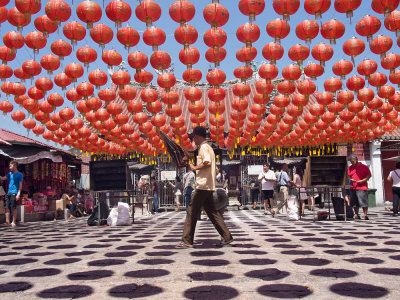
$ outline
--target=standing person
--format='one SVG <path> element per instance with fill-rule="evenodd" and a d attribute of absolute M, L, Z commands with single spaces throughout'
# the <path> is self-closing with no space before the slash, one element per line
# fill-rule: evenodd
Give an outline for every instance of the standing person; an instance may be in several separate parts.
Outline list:
<path fill-rule="evenodd" d="M 88 213 L 86 214 L 91 214 L 93 212 L 94 198 L 90 190 L 85 190 L 85 195 L 84 199 L 85 205 L 85 211 Z"/>
<path fill-rule="evenodd" d="M 364 213 L 363 220 L 369 220 L 367 215 L 368 211 L 368 184 L 367 182 L 371 176 L 371 172 L 367 166 L 359 162 L 357 156 L 352 153 L 349 157 L 351 164 L 348 169 L 348 175 L 350 182 L 350 201 L 355 213 L 354 219 L 360 219 L 359 212 L 359 208 L 361 207 Z"/>
<path fill-rule="evenodd" d="M 286 211 L 287 209 L 287 199 L 289 194 L 288 191 L 290 185 L 295 183 L 294 182 L 290 180 L 288 173 L 288 166 L 287 164 L 283 164 L 282 169 L 277 179 L 277 184 L 279 195 L 280 200 L 281 202 L 278 206 L 278 212 L 282 209 L 285 204 L 286 207 Z"/>
<path fill-rule="evenodd" d="M 16 225 L 17 209 L 16 211 L 17 202 L 20 198 L 23 182 L 23 177 L 22 173 L 18 171 L 18 162 L 14 160 L 9 163 L 10 172 L 6 176 L 0 177 L 0 180 L 8 180 L 9 182 L 8 191 L 5 197 L 4 203 L 5 211 L 6 224 L 9 226 L 15 227 Z M 12 221 L 10 225 L 10 212 L 12 212 Z"/>
<path fill-rule="evenodd" d="M 158 184 L 155 177 L 152 177 L 151 180 L 151 189 L 153 196 L 153 207 L 154 213 L 158 213 Z"/>
<path fill-rule="evenodd" d="M 269 201 L 271 208 L 271 214 L 274 218 L 275 213 L 274 208 L 274 185 L 276 182 L 276 178 L 275 174 L 271 169 L 270 171 L 270 166 L 267 162 L 263 166 L 263 170 L 260 174 L 257 181 L 261 182 L 262 186 L 262 196 L 264 204 L 264 210 L 265 210 L 264 214 L 267 215 L 268 205 L 268 201 Z"/>
<path fill-rule="evenodd" d="M 174 184 L 171 182 L 169 182 L 169 183 L 173 189 L 175 203 L 177 207 L 176 210 L 178 213 L 180 210 L 180 199 L 182 195 L 181 188 L 182 190 L 181 178 L 180 180 L 179 176 L 176 176 L 175 180 L 175 184 Z"/>
<path fill-rule="evenodd" d="M 188 167 L 186 172 L 183 177 L 184 195 L 184 200 L 186 208 L 187 209 L 190 203 L 193 190 L 195 189 L 195 173 L 191 170 Z"/>
<path fill-rule="evenodd" d="M 390 172 L 388 177 L 387 178 L 388 181 L 392 184 L 393 202 L 393 216 L 398 216 L 399 207 L 400 189 L 400 162 L 396 162 L 396 169 Z"/>
<path fill-rule="evenodd" d="M 223 247 L 229 245 L 233 240 L 232 236 L 224 221 L 221 213 L 214 208 L 213 201 L 213 193 L 215 190 L 216 176 L 215 155 L 213 150 L 206 140 L 207 133 L 204 127 L 199 126 L 193 129 L 194 141 L 199 148 L 197 159 L 197 165 L 189 164 L 189 166 L 192 171 L 196 171 L 196 188 L 193 195 L 192 200 L 188 208 L 182 236 L 182 241 L 175 248 L 192 248 L 193 244 L 196 225 L 198 216 L 202 206 L 221 237 L 221 241 L 216 245 L 219 247 Z"/>
<path fill-rule="evenodd" d="M 305 216 L 305 202 L 308 198 L 307 194 L 304 188 L 302 188 L 302 183 L 303 171 L 301 168 L 297 167 L 295 168 L 294 185 L 296 186 L 297 190 L 298 198 L 300 202 L 301 206 L 301 216 Z"/>
<path fill-rule="evenodd" d="M 258 200 L 259 198 L 260 186 L 259 181 L 255 178 L 257 177 L 252 176 L 251 178 L 250 185 L 251 200 L 253 203 L 253 209 L 256 209 Z"/>

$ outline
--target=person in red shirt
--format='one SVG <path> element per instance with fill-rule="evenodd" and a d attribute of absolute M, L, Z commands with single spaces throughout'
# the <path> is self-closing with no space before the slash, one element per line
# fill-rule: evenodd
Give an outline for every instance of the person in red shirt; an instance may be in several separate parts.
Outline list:
<path fill-rule="evenodd" d="M 349 160 L 351 164 L 348 169 L 348 175 L 351 187 L 350 190 L 350 202 L 354 209 L 355 214 L 354 219 L 360 219 L 359 212 L 359 208 L 362 207 L 364 215 L 363 220 L 369 220 L 367 215 L 368 209 L 368 186 L 367 182 L 371 176 L 371 172 L 367 166 L 359 162 L 356 155 L 353 154 L 349 156 Z"/>

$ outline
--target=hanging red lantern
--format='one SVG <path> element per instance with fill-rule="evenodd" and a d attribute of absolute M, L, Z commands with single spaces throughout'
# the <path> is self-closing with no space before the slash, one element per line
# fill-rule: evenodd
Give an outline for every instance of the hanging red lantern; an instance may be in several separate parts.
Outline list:
<path fill-rule="evenodd" d="M 284 20 L 288 20 L 290 19 L 290 15 L 295 14 L 299 8 L 300 4 L 300 0 L 274 0 L 273 3 L 273 7 L 276 13 L 282 16 Z"/>
<path fill-rule="evenodd" d="M 330 77 L 332 78 L 328 79 L 324 82 L 324 86 L 325 90 L 329 92 L 334 93 L 342 88 L 342 81 L 339 79 L 334 77 Z"/>
<path fill-rule="evenodd" d="M 72 79 L 72 82 L 76 82 L 78 77 L 79 78 L 82 77 L 83 73 L 84 75 L 84 70 L 82 66 L 80 64 L 76 63 L 71 63 L 66 66 L 64 71 L 66 75 Z"/>
<path fill-rule="evenodd" d="M 300 67 L 296 65 L 291 64 L 287 66 L 282 70 L 282 75 L 286 80 L 295 81 L 299 79 L 301 75 L 301 71 Z"/>
<path fill-rule="evenodd" d="M 243 66 L 236 68 L 234 71 L 234 76 L 239 79 L 243 82 L 251 78 L 253 74 L 253 70 L 249 67 L 245 66 Z"/>
<path fill-rule="evenodd" d="M 365 103 L 367 103 L 373 99 L 374 97 L 374 93 L 372 89 L 368 88 L 363 88 L 359 90 L 357 95 L 357 99 Z"/>
<path fill-rule="evenodd" d="M 315 38 L 318 35 L 319 31 L 319 26 L 317 22 L 313 20 L 305 20 L 301 22 L 296 26 L 296 35 L 299 39 L 303 40 L 307 43 L 311 43 L 311 40 Z"/>
<path fill-rule="evenodd" d="M 229 19 L 229 13 L 227 9 L 222 5 L 218 3 L 213 3 L 206 6 L 203 11 L 203 16 L 206 22 L 212 26 L 215 27 L 221 27 L 225 25 Z"/>
<path fill-rule="evenodd" d="M 29 24 L 31 20 L 31 16 L 30 15 L 26 15 L 20 12 L 17 8 L 14 7 L 7 11 L 7 19 L 9 23 L 13 26 L 16 26 L 19 31 L 24 27 L 28 25 Z"/>
<path fill-rule="evenodd" d="M 163 73 L 159 75 L 157 79 L 157 82 L 159 86 L 167 91 L 168 91 L 175 85 L 176 81 L 176 80 L 175 76 L 171 73 Z"/>
<path fill-rule="evenodd" d="M 377 73 L 372 74 L 368 80 L 368 83 L 373 86 L 378 88 L 381 86 L 385 85 L 387 82 L 387 76 L 384 74 L 379 72 L 375 72 Z"/>
<path fill-rule="evenodd" d="M 374 60 L 369 59 L 365 59 L 360 63 L 359 63 L 357 67 L 357 71 L 360 75 L 365 76 L 366 79 L 368 80 L 371 74 L 375 73 L 377 69 L 378 65 L 377 64 Z"/>
<path fill-rule="evenodd" d="M 243 63 L 249 64 L 250 62 L 256 58 L 257 54 L 257 49 L 254 47 L 243 47 L 236 52 L 236 56 L 237 60 Z M 217 56 L 218 60 L 218 62 L 224 60 L 225 56 L 226 56 L 226 50 L 223 48 L 217 48 L 217 54 L 223 49 L 222 53 L 225 53 L 225 55 L 221 55 L 223 56 L 221 58 L 218 54 Z M 211 57 L 214 57 L 214 48 L 210 48 L 207 52 L 209 51 L 212 52 L 213 56 Z"/>
<path fill-rule="evenodd" d="M 398 68 L 400 65 L 400 55 L 396 53 L 389 53 L 381 60 L 381 64 L 384 69 L 390 70 L 391 73 L 393 73 L 397 67 Z"/>
<path fill-rule="evenodd" d="M 379 35 L 379 36 L 373 39 L 370 43 L 370 50 L 375 54 L 380 54 L 381 58 L 383 58 L 386 54 L 386 52 L 390 50 L 393 44 L 393 42 L 391 38 L 387 36 L 385 36 Z"/>
<path fill-rule="evenodd" d="M 331 93 L 327 92 L 321 92 L 316 95 L 316 99 L 318 103 L 325 106 L 331 104 L 333 101 L 333 95 Z"/>
<path fill-rule="evenodd" d="M 143 106 L 140 102 L 134 101 L 130 101 L 127 106 L 128 112 L 132 113 L 130 114 L 138 113 L 143 111 Z"/>
<path fill-rule="evenodd" d="M 75 103 L 82 99 L 82 95 L 79 93 L 78 92 L 76 88 L 71 88 L 73 89 L 69 89 L 66 94 L 67 99 L 73 103 Z M 82 91 L 83 93 L 85 92 L 83 91 Z"/>
<path fill-rule="evenodd" d="M 276 95 L 273 102 L 274 102 L 274 105 L 280 108 L 285 107 L 289 105 L 290 101 L 289 97 L 284 95 Z"/>
<path fill-rule="evenodd" d="M 400 33 L 400 11 L 396 10 L 397 11 L 393 11 L 385 18 L 384 23 L 385 26 L 388 30 L 396 33 L 396 37 L 398 34 L 399 31 Z"/>
<path fill-rule="evenodd" d="M 62 90 L 65 90 L 67 86 L 71 84 L 72 83 L 72 79 L 66 74 L 63 72 L 56 75 L 55 75 L 54 79 L 54 83 L 58 86 L 62 87 Z"/>
<path fill-rule="evenodd" d="M 122 109 L 122 105 L 119 104 L 114 102 L 115 103 L 109 103 L 106 108 L 107 112 L 112 115 L 117 115 L 121 113 L 122 113 L 123 107 Z"/>
<path fill-rule="evenodd" d="M 49 54 L 42 56 L 42 58 L 40 59 L 40 63 L 43 68 L 49 73 L 47 74 L 51 74 L 60 67 L 60 61 L 58 57 L 54 55 L 50 54 Z"/>
<path fill-rule="evenodd" d="M 302 107 L 307 105 L 309 100 L 305 95 L 295 93 L 293 96 L 292 100 L 292 104 L 299 107 Z"/>
<path fill-rule="evenodd" d="M 99 98 L 95 97 L 90 97 L 86 102 L 87 107 L 92 110 L 95 111 L 96 111 L 102 107 L 103 105 L 102 101 Z"/>
<path fill-rule="evenodd" d="M 325 63 L 325 62 L 331 59 L 333 55 L 334 52 L 332 47 L 330 45 L 323 43 L 319 43 L 313 47 L 311 53 L 314 59 L 318 60 L 323 67 Z"/>
<path fill-rule="evenodd" d="M 121 27 L 121 23 L 128 21 L 130 18 L 132 13 L 130 5 L 123 1 L 120 0 L 116 1 L 110 1 L 106 7 L 106 14 L 109 19 L 114 22 L 117 28 Z"/>
<path fill-rule="evenodd" d="M 94 88 L 92 84 L 88 82 L 81 82 L 76 88 L 77 93 L 86 100 L 94 93 Z"/>
<path fill-rule="evenodd" d="M 350 103 L 354 100 L 354 94 L 351 92 L 346 90 L 342 90 L 344 91 L 339 92 L 337 96 L 337 101 L 342 104 L 345 105 L 349 104 Z"/>
<path fill-rule="evenodd" d="M 0 77 L 4 82 L 4 79 L 9 78 L 13 75 L 13 71 L 12 70 L 9 66 L 5 65 L 0 65 Z"/>
<path fill-rule="evenodd" d="M 80 41 L 84 39 L 86 35 L 86 30 L 84 26 L 79 23 L 75 21 L 74 21 L 64 25 L 63 30 L 64 35 L 67 39 L 71 40 L 72 45 L 76 45 L 78 41 Z"/>
<path fill-rule="evenodd" d="M 87 46 L 83 47 L 82 47 L 77 50 L 76 55 L 77 59 L 81 62 L 85 64 L 83 65 L 88 68 L 89 64 L 95 62 L 97 59 L 97 52 L 93 49 Z"/>
<path fill-rule="evenodd" d="M 263 48 L 262 53 L 265 59 L 269 60 L 270 62 L 274 64 L 277 60 L 280 60 L 283 56 L 284 52 L 284 48 L 278 43 L 271 42 L 271 43 L 266 44 Z"/>
<path fill-rule="evenodd" d="M 108 78 L 107 74 L 103 71 L 99 69 L 97 69 L 95 70 L 90 72 L 88 76 L 89 82 L 96 86 L 96 88 L 98 88 L 106 84 L 108 80 Z"/>
<path fill-rule="evenodd" d="M 224 113 L 225 111 L 225 106 L 224 102 L 211 102 L 208 107 L 208 109 L 210 113 L 215 115 L 219 114 L 220 115 Z M 244 115 L 244 119 L 246 117 L 246 113 L 244 112 L 243 111 Z M 244 105 L 244 103 L 242 102 L 239 104 Z"/>
<path fill-rule="evenodd" d="M 66 56 L 69 56 L 72 52 L 72 47 L 68 42 L 61 40 L 56 40 L 58 41 L 54 41 L 51 45 L 51 50 L 54 54 L 58 56 L 60 60 L 64 60 L 62 59 Z"/>
<path fill-rule="evenodd" d="M 24 83 L 25 79 L 29 79 L 31 77 L 25 73 L 22 68 L 18 68 L 14 70 L 14 76 L 19 79 L 20 79 L 22 83 L 23 81 Z"/>
<path fill-rule="evenodd" d="M 36 86 L 34 86 L 28 89 L 28 96 L 33 99 L 35 100 L 39 100 L 43 98 L 44 97 L 44 93 L 41 89 L 40 91 Z"/>
<path fill-rule="evenodd" d="M 41 32 L 46 36 L 44 37 L 48 37 L 49 34 L 54 33 L 57 29 L 57 23 L 52 20 L 46 15 L 42 16 L 40 16 L 35 19 L 34 21 L 34 25 L 37 30 Z"/>
<path fill-rule="evenodd" d="M 214 102 L 219 102 L 225 99 L 226 95 L 226 91 L 224 89 L 220 88 L 213 88 L 209 90 L 207 94 L 209 99 Z"/>
<path fill-rule="evenodd" d="M 151 27 L 147 29 L 146 29 L 143 34 L 143 41 L 146 45 L 151 46 L 152 46 L 152 50 L 154 51 L 158 50 L 158 46 L 159 46 L 165 43 L 166 39 L 166 37 L 165 33 L 162 29 L 155 27 Z"/>
<path fill-rule="evenodd" d="M 136 89 L 133 86 L 129 85 L 125 85 L 124 88 L 119 90 L 118 93 L 121 99 L 125 101 L 127 103 L 132 100 L 136 97 L 137 93 Z"/>
<path fill-rule="evenodd" d="M 161 15 L 161 9 L 159 5 L 155 2 L 151 0 L 146 0 L 141 2 L 140 3 L 137 7 L 136 6 L 135 13 L 137 18 L 143 22 L 145 22 L 147 26 L 151 25 L 151 24 L 159 19 Z"/>
<path fill-rule="evenodd" d="M 174 33 L 174 36 L 177 42 L 187 47 L 187 46 L 195 43 L 198 37 L 198 33 L 195 27 L 192 26 L 188 24 L 183 24 L 177 28 Z"/>
<path fill-rule="evenodd" d="M 273 20 L 268 23 L 266 28 L 267 32 L 271 37 L 275 38 L 275 42 L 280 43 L 280 40 L 284 38 L 289 34 L 290 30 L 290 26 L 288 22 L 284 20 L 278 19 L 274 20 Z"/>
<path fill-rule="evenodd" d="M 371 6 L 374 11 L 378 13 L 384 14 L 385 16 L 387 15 L 398 7 L 399 3 L 399 1 L 397 0 L 372 0 Z"/>
<path fill-rule="evenodd" d="M 321 18 L 323 13 L 327 11 L 330 7 L 331 3 L 331 0 L 305 0 L 304 4 L 304 8 L 307 13 L 315 16 L 316 19 L 320 19 Z"/>
<path fill-rule="evenodd" d="M 197 63 L 198 62 L 200 58 L 200 54 L 197 48 L 193 47 L 190 46 L 190 47 L 185 48 L 180 51 L 179 56 L 180 61 L 184 64 L 187 65 L 188 68 L 191 68 L 192 65 Z"/>
<path fill-rule="evenodd" d="M 399 88 L 400 86 L 400 70 L 396 70 L 390 74 L 389 77 L 389 81 L 393 84 L 398 84 Z"/>
<path fill-rule="evenodd" d="M 334 74 L 341 77 L 341 79 L 345 79 L 346 75 L 350 74 L 351 73 L 353 69 L 353 64 L 349 61 L 341 59 L 332 66 L 332 70 Z"/>
<path fill-rule="evenodd" d="M 31 77 L 31 78 L 40 74 L 42 69 L 41 65 L 37 62 L 33 60 L 27 60 L 22 64 L 22 68 L 25 73 Z"/>
<path fill-rule="evenodd" d="M 206 78 L 209 84 L 214 86 L 223 84 L 224 83 L 226 79 L 226 75 L 224 71 L 217 69 L 215 69 L 208 72 Z"/>
<path fill-rule="evenodd" d="M 162 109 L 162 105 L 160 101 L 156 101 L 152 102 L 146 103 L 146 107 L 147 111 L 153 114 L 155 114 L 160 113 Z"/>
<path fill-rule="evenodd" d="M 346 85 L 349 90 L 357 92 L 365 86 L 365 81 L 362 77 L 356 76 L 352 76 L 346 81 Z"/>
<path fill-rule="evenodd" d="M 109 67 L 116 66 L 120 65 L 122 62 L 122 56 L 117 51 L 113 50 L 107 50 L 103 52 L 102 57 L 103 62 L 107 64 Z"/>
<path fill-rule="evenodd" d="M 100 45 L 101 48 L 104 48 L 104 45 L 109 43 L 112 41 L 113 37 L 113 31 L 111 28 L 104 24 L 97 24 L 93 26 L 93 27 L 90 31 L 90 35 L 93 41 Z"/>
<path fill-rule="evenodd" d="M 136 72 L 140 72 L 140 70 L 145 68 L 146 67 L 148 63 L 148 59 L 147 55 L 141 52 L 137 51 L 135 52 L 133 52 L 128 55 L 128 62 L 131 67 L 137 70 L 136 71 Z"/>
<path fill-rule="evenodd" d="M 182 108 L 179 106 L 174 104 L 169 108 L 168 106 L 165 110 L 165 112 L 169 117 L 174 118 L 179 117 L 182 113 Z"/>
<path fill-rule="evenodd" d="M 272 80 L 277 77 L 278 73 L 278 69 L 275 65 L 271 64 L 263 64 L 259 69 L 259 76 L 267 81 L 268 84 L 271 80 Z"/>
<path fill-rule="evenodd" d="M 41 8 L 41 1 L 39 0 L 16 0 L 15 2 L 15 6 L 17 10 L 26 15 L 31 15 L 35 14 L 39 12 Z"/>
<path fill-rule="evenodd" d="M 305 60 L 309 57 L 310 51 L 308 47 L 298 44 L 296 44 L 289 49 L 288 55 L 291 60 L 297 62 L 298 66 L 302 66 L 304 60 Z"/>
<path fill-rule="evenodd" d="M 355 37 L 352 37 L 352 38 L 346 41 L 343 45 L 343 49 L 344 53 L 350 56 L 351 56 L 352 61 L 354 64 L 354 58 L 364 52 L 365 48 L 365 44 L 362 40 Z"/>
<path fill-rule="evenodd" d="M 21 96 L 25 94 L 26 90 L 25 86 L 21 83 L 13 83 L 12 94 L 17 97 L 17 96 Z"/>
<path fill-rule="evenodd" d="M 60 95 L 56 93 L 52 93 L 47 97 L 47 101 L 51 106 L 52 104 L 53 108 L 59 107 L 63 105 L 64 101 L 63 97 Z"/>
<path fill-rule="evenodd" d="M 65 121 L 71 120 L 74 116 L 75 115 L 74 111 L 70 108 L 64 108 L 60 110 L 59 114 L 61 118 Z"/>
<path fill-rule="evenodd" d="M 153 102 L 157 100 L 159 96 L 157 91 L 151 88 L 145 88 L 147 89 L 143 89 L 140 95 L 141 98 L 143 102 Z"/>
<path fill-rule="evenodd" d="M 374 110 L 379 108 L 383 105 L 383 101 L 379 98 L 373 98 L 372 100 L 367 103 L 367 107 L 370 109 Z"/>
<path fill-rule="evenodd" d="M 135 81 L 139 83 L 140 85 L 145 86 L 150 83 L 153 79 L 153 74 L 150 72 L 146 71 L 142 71 L 138 73 L 135 73 L 134 77 Z"/>
<path fill-rule="evenodd" d="M 265 8 L 265 4 L 264 0 L 240 0 L 239 3 L 239 9 L 241 13 L 247 16 L 249 16 L 249 21 L 255 20 L 255 16 L 261 14 Z"/>
<path fill-rule="evenodd" d="M 364 104 L 360 101 L 354 101 L 350 103 L 349 102 L 348 109 L 349 111 L 355 113 L 361 112 L 364 108 Z"/>
<path fill-rule="evenodd" d="M 297 88 L 300 94 L 307 96 L 307 97 L 315 92 L 316 88 L 316 86 L 312 81 L 308 80 L 304 80 L 299 82 L 298 83 Z"/>
<path fill-rule="evenodd" d="M 0 109 L 3 113 L 5 116 L 8 112 L 9 114 L 13 109 L 13 105 L 8 101 L 0 101 Z"/>
<path fill-rule="evenodd" d="M 28 33 L 25 38 L 25 42 L 27 46 L 28 47 L 32 49 L 33 49 L 34 53 L 38 53 L 39 50 L 44 48 L 46 46 L 47 42 L 47 40 L 43 34 L 43 33 L 35 31 L 35 32 Z"/>
<path fill-rule="evenodd" d="M 6 33 L 5 33 L 3 37 L 3 42 L 5 46 L 9 48 L 14 52 L 17 50 L 15 49 L 19 49 L 23 47 L 25 43 L 24 38 L 20 33 L 14 31 L 10 31 Z"/>
<path fill-rule="evenodd" d="M 194 87 L 190 87 L 186 89 L 184 95 L 187 100 L 192 102 L 193 101 L 197 101 L 201 99 L 202 97 L 202 91 L 198 88 Z"/>
<path fill-rule="evenodd" d="M 304 73 L 309 77 L 314 80 L 318 77 L 322 75 L 324 72 L 324 67 L 318 64 L 310 63 L 312 64 L 307 65 L 304 69 Z"/>
<path fill-rule="evenodd" d="M 268 83 L 264 80 L 259 80 L 258 82 L 257 80 L 255 87 L 256 85 L 256 91 L 261 94 L 268 95 L 273 91 L 274 87 L 274 85 L 270 83 Z"/>
<path fill-rule="evenodd" d="M 188 108 L 189 112 L 192 114 L 199 114 L 204 112 L 205 107 L 204 103 L 200 101 L 195 101 L 197 102 L 190 102 Z"/>
<path fill-rule="evenodd" d="M 22 111 L 21 111 L 17 110 L 19 111 L 14 111 L 11 115 L 12 120 L 18 123 L 18 124 L 25 119 L 25 113 Z"/>
<path fill-rule="evenodd" d="M 1 85 L 1 89 L 6 95 L 7 96 L 12 93 L 13 88 L 13 84 L 14 83 L 6 81 L 8 82 L 3 82 Z"/>
<path fill-rule="evenodd" d="M 129 84 L 131 80 L 131 76 L 130 75 L 127 71 L 120 70 L 115 72 L 114 72 L 111 78 L 114 84 L 119 86 L 119 89 L 123 89 L 124 85 L 125 85 Z"/>
<path fill-rule="evenodd" d="M 260 30 L 258 26 L 254 23 L 247 23 L 242 25 L 237 29 L 236 34 L 237 39 L 248 46 L 252 46 L 250 45 L 255 42 L 259 39 L 260 35 Z"/>
<path fill-rule="evenodd" d="M 182 24 L 188 22 L 193 19 L 193 18 L 195 14 L 195 6 L 190 2 L 186 0 L 182 0 L 172 3 L 169 9 L 169 14 L 172 19 L 176 22 Z"/>
<path fill-rule="evenodd" d="M 400 104 L 400 92 L 397 92 L 395 93 L 391 96 L 390 96 L 388 100 L 391 105 L 395 106 L 396 110 L 398 111 Z"/>
<path fill-rule="evenodd" d="M 24 120 L 23 121 L 22 123 L 23 125 L 28 131 L 33 129 L 36 125 L 36 123 L 33 119 L 29 118 L 28 118 Z"/>
<path fill-rule="evenodd" d="M 202 77 L 202 73 L 200 70 L 194 69 L 188 69 L 190 70 L 185 70 L 182 75 L 182 77 L 184 80 L 192 85 L 196 84 L 195 83 L 200 81 Z"/>
<path fill-rule="evenodd" d="M 395 90 L 393 86 L 388 85 L 384 85 L 378 89 L 378 96 L 385 99 L 389 99 L 391 97 L 395 94 Z"/>
<path fill-rule="evenodd" d="M 227 36 L 224 30 L 220 28 L 213 28 L 215 27 L 208 29 L 205 33 L 203 37 L 204 43 L 209 47 L 221 47 L 225 45 L 227 38 Z"/>
<path fill-rule="evenodd" d="M 49 79 L 45 77 L 41 77 L 36 80 L 35 83 L 36 88 L 37 88 L 45 93 L 53 88 L 53 82 Z"/>
<path fill-rule="evenodd" d="M 248 85 L 240 83 L 236 83 L 238 84 L 235 84 L 232 90 L 233 94 L 238 97 L 245 97 L 249 95 L 251 91 L 250 87 Z"/>
<path fill-rule="evenodd" d="M 7 62 L 13 61 L 15 59 L 16 55 L 16 53 L 14 52 L 9 48 L 5 46 L 0 46 L 0 59 L 1 59 L 3 64 L 7 64 Z"/>
<path fill-rule="evenodd" d="M 98 97 L 102 100 L 106 102 L 110 102 L 116 99 L 116 93 L 114 89 L 113 89 L 106 88 L 98 92 Z"/>
<path fill-rule="evenodd" d="M 51 0 L 46 4 L 45 9 L 46 15 L 52 20 L 59 24 L 62 22 L 65 22 L 70 18 L 71 14 L 71 9 L 69 5 L 65 2 L 62 0 Z"/>
<path fill-rule="evenodd" d="M 321 27 L 321 34 L 325 39 L 329 39 L 331 44 L 336 44 L 336 39 L 340 38 L 344 35 L 345 31 L 345 27 L 343 23 L 337 20 L 333 19 L 324 23 Z"/>
<path fill-rule="evenodd" d="M 359 35 L 368 37 L 367 38 L 367 42 L 371 40 L 373 35 L 379 31 L 381 26 L 381 22 L 377 17 L 368 15 L 358 21 L 356 25 L 356 30 Z"/>
<path fill-rule="evenodd" d="M 158 50 L 160 51 L 154 51 L 150 58 L 150 63 L 154 69 L 159 70 L 164 70 L 168 68 L 171 64 L 171 58 L 169 54 L 167 52 Z"/>
<path fill-rule="evenodd" d="M 7 15 L 8 11 L 6 7 L 2 6 L 0 6 L 0 24 L 5 22 L 6 20 L 7 22 Z"/>
<path fill-rule="evenodd" d="M 130 47 L 134 47 L 138 44 L 140 40 L 140 36 L 138 32 L 134 29 L 128 26 L 129 27 L 124 27 L 119 29 L 117 33 L 117 38 L 120 43 L 129 51 Z"/>
<path fill-rule="evenodd" d="M 351 19 L 351 18 L 353 15 L 353 11 L 357 9 L 361 4 L 362 0 L 354 0 L 350 1 L 346 0 L 335 0 L 334 5 L 336 11 L 340 13 L 346 13 L 346 17 Z"/>
<path fill-rule="evenodd" d="M 97 120 L 105 122 L 103 121 L 105 121 L 109 119 L 110 115 L 106 109 L 104 108 L 102 108 L 98 110 L 97 111 L 95 114 Z M 146 116 L 147 118 L 147 115 Z"/>
<path fill-rule="evenodd" d="M 93 23 L 97 22 L 101 19 L 102 15 L 102 9 L 95 1 L 87 0 L 80 3 L 79 4 L 76 9 L 76 12 L 79 19 L 87 24 L 87 28 L 90 29 L 93 27 Z"/>
<path fill-rule="evenodd" d="M 169 106 L 172 104 L 177 104 L 179 100 L 179 96 L 177 92 L 173 91 L 164 91 L 161 95 L 161 101 Z"/>

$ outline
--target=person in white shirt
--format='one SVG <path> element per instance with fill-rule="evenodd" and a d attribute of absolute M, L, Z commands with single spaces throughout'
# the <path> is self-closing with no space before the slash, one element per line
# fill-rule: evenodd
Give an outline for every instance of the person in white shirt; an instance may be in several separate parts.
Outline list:
<path fill-rule="evenodd" d="M 257 181 L 261 182 L 262 186 L 262 198 L 264 202 L 265 215 L 267 215 L 268 201 L 268 199 L 271 207 L 271 214 L 274 218 L 275 213 L 274 208 L 274 186 L 276 182 L 276 178 L 275 174 L 271 169 L 270 171 L 270 166 L 267 162 L 263 166 L 263 170 L 260 174 Z"/>
<path fill-rule="evenodd" d="M 400 162 L 396 162 L 396 169 L 390 172 L 389 176 L 388 176 L 387 180 L 392 183 L 393 203 L 393 216 L 398 216 L 399 207 L 400 189 Z"/>

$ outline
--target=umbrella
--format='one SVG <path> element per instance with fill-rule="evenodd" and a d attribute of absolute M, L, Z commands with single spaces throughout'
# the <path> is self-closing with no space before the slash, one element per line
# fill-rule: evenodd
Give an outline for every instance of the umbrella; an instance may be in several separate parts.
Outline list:
<path fill-rule="evenodd" d="M 188 162 L 184 160 L 185 155 L 188 159 L 191 155 L 178 144 L 165 133 L 163 131 L 159 130 L 160 135 L 164 142 L 166 149 L 172 158 L 173 162 L 180 168 L 186 166 Z"/>

